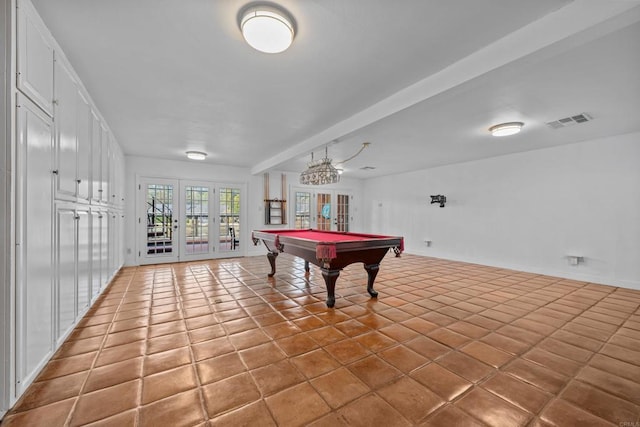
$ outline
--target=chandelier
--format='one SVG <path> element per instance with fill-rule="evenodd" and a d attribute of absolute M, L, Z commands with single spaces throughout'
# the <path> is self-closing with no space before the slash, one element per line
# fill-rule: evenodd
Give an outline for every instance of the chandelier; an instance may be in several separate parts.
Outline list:
<path fill-rule="evenodd" d="M 314 156 L 312 151 L 311 156 L 311 162 L 307 164 L 307 169 L 300 174 L 300 183 L 310 185 L 319 185 L 330 184 L 339 182 L 342 169 L 335 168 L 332 164 L 332 159 L 328 159 L 328 145 L 325 149 L 325 158 L 315 162 L 313 158 Z M 364 142 L 359 150 L 352 156 L 336 164 L 341 165 L 353 159 L 361 153 L 366 148 L 370 145 L 370 142 Z"/>
<path fill-rule="evenodd" d="M 310 185 L 319 185 L 330 184 L 339 182 L 340 177 L 337 169 L 331 164 L 332 159 L 328 158 L 328 146 L 325 149 L 325 158 L 318 161 L 313 161 L 313 151 L 311 157 L 311 162 L 307 164 L 307 169 L 300 174 L 300 183 Z"/>

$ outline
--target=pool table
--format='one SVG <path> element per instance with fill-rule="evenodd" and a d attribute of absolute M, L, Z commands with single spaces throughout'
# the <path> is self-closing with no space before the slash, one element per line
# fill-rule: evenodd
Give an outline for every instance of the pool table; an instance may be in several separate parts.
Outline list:
<path fill-rule="evenodd" d="M 276 271 L 276 258 L 282 251 L 299 257 L 305 260 L 305 269 L 308 273 L 310 262 L 320 267 L 325 283 L 327 291 L 327 298 L 326 303 L 328 307 L 333 307 L 335 303 L 335 285 L 341 270 L 348 265 L 357 262 L 362 262 L 368 275 L 367 291 L 373 298 L 379 294 L 373 289 L 374 281 L 379 269 L 379 264 L 390 248 L 399 257 L 404 248 L 403 237 L 398 237 L 346 232 L 323 231 L 310 229 L 300 230 L 286 229 L 282 230 L 254 230 L 251 235 L 255 246 L 261 240 L 269 251 L 267 255 L 272 271 L 267 276 L 272 277 Z"/>

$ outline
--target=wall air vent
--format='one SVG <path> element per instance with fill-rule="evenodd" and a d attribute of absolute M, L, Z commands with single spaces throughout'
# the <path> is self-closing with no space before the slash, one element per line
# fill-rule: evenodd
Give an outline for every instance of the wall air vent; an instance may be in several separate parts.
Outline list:
<path fill-rule="evenodd" d="M 361 167 L 360 170 L 373 170 L 377 168 L 370 166 L 363 166 L 365 167 Z"/>
<path fill-rule="evenodd" d="M 593 117 L 592 117 L 586 113 L 582 113 L 577 115 L 576 115 L 559 119 L 551 122 L 547 122 L 546 125 L 553 129 L 557 129 L 579 124 L 593 120 Z"/>

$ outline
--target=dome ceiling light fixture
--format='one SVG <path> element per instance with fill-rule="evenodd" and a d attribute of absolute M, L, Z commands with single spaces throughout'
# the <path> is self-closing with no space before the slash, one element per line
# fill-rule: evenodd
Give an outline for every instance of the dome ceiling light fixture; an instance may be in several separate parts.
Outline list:
<path fill-rule="evenodd" d="M 259 51 L 266 53 L 279 53 L 284 51 L 291 45 L 295 35 L 294 22 L 291 16 L 285 11 L 278 7 L 270 5 L 253 5 L 241 11 L 240 28 L 244 38 L 250 46 Z"/>
<path fill-rule="evenodd" d="M 186 152 L 187 158 L 188 158 L 192 160 L 205 160 L 207 156 L 207 154 L 203 152 L 195 151 L 188 151 Z"/>
<path fill-rule="evenodd" d="M 524 122 L 508 122 L 506 123 L 498 124 L 490 127 L 489 130 L 493 136 L 506 136 L 513 135 L 519 133 L 524 125 Z"/>

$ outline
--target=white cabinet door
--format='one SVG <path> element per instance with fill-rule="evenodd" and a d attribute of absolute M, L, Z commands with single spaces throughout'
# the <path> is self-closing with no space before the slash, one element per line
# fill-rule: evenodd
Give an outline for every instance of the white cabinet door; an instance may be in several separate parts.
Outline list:
<path fill-rule="evenodd" d="M 77 197 L 84 200 L 89 200 L 90 194 L 90 170 L 92 158 L 91 157 L 91 123 L 92 119 L 91 108 L 89 102 L 79 91 L 76 98 L 77 102 L 77 155 L 78 159 L 77 180 L 78 185 L 77 190 Z"/>
<path fill-rule="evenodd" d="M 30 2 L 26 1 L 19 1 L 17 11 L 18 46 L 17 51 L 17 85 L 20 90 L 51 116 L 53 112 L 52 103 L 53 99 L 54 71 L 54 53 L 52 41 L 50 34 Z"/>
<path fill-rule="evenodd" d="M 95 210 L 91 210 L 90 215 L 91 239 L 91 300 L 93 301 L 100 293 L 102 279 L 101 278 L 102 267 L 101 266 L 101 250 L 102 248 L 101 243 L 103 216 L 101 212 Z"/>
<path fill-rule="evenodd" d="M 107 179 L 109 191 L 109 203 L 113 206 L 118 206 L 119 196 L 118 189 L 116 183 L 117 180 L 115 171 L 116 169 L 117 162 L 116 143 L 112 136 L 109 140 L 108 165 L 109 165 L 108 179 Z"/>
<path fill-rule="evenodd" d="M 109 216 L 107 212 L 101 212 L 99 217 L 101 221 L 100 236 L 100 259 L 101 273 L 100 287 L 101 291 L 105 288 L 108 283 L 110 278 L 109 263 Z"/>
<path fill-rule="evenodd" d="M 91 178 L 92 182 L 91 189 L 91 199 L 95 202 L 100 202 L 101 198 L 102 185 L 101 182 L 101 155 L 102 151 L 101 148 L 102 128 L 100 120 L 95 111 L 92 110 L 91 115 L 91 148 L 92 146 L 91 155 Z"/>
<path fill-rule="evenodd" d="M 76 296 L 77 306 L 76 319 L 79 320 L 85 313 L 89 306 L 91 287 L 91 260 L 92 250 L 90 242 L 90 218 L 89 211 L 84 209 L 80 209 L 76 211 L 77 223 L 77 291 Z"/>
<path fill-rule="evenodd" d="M 76 304 L 75 300 L 76 290 L 76 214 L 74 208 L 58 207 L 56 211 L 56 249 L 57 269 L 56 292 L 57 296 L 56 300 L 56 314 L 57 322 L 56 335 L 57 345 L 61 344 L 67 333 L 74 325 L 76 318 Z"/>
<path fill-rule="evenodd" d="M 117 239 L 117 232 L 118 214 L 115 212 L 108 212 L 108 228 L 109 234 L 108 257 L 108 267 L 109 277 L 111 277 L 115 274 L 116 270 L 117 259 L 116 252 L 118 244 Z"/>
<path fill-rule="evenodd" d="M 110 202 L 109 173 L 110 138 L 109 132 L 103 125 L 101 132 L 101 152 L 100 157 L 101 161 L 100 174 L 100 201 L 105 204 Z"/>
<path fill-rule="evenodd" d="M 54 66 L 55 83 L 54 88 L 54 116 L 57 182 L 56 188 L 57 198 L 75 199 L 76 194 L 77 178 L 77 104 L 78 88 L 70 69 L 62 59 L 56 59 Z"/>
<path fill-rule="evenodd" d="M 52 253 L 53 195 L 52 172 L 53 136 L 51 119 L 34 104 L 18 93 L 17 106 L 17 145 L 16 172 L 17 176 L 16 231 L 16 393 L 20 394 L 32 380 L 34 376 L 51 354 L 53 347 L 53 268 Z"/>
<path fill-rule="evenodd" d="M 124 250 L 124 231 L 125 223 L 124 218 L 125 218 L 124 214 L 120 214 L 119 219 L 119 225 L 117 233 L 119 243 L 117 251 L 117 268 L 121 268 L 124 264 L 124 257 L 125 259 Z"/>

